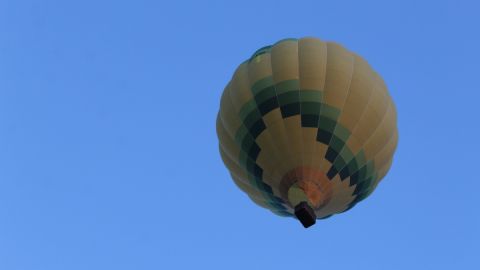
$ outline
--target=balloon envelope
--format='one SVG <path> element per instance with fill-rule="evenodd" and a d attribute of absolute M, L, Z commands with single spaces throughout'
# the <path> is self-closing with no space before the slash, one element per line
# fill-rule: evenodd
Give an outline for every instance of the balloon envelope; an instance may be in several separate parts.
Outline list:
<path fill-rule="evenodd" d="M 376 186 L 389 170 L 398 139 L 395 107 L 382 79 L 363 58 L 332 42 L 325 42 L 315 38 L 281 40 L 273 45 L 259 49 L 252 57 L 239 66 L 224 90 L 217 119 L 217 130 L 222 158 L 234 182 L 257 204 L 279 215 L 297 217 L 306 228 L 315 223 L 316 218 L 322 219 L 349 209 L 372 193 Z"/>

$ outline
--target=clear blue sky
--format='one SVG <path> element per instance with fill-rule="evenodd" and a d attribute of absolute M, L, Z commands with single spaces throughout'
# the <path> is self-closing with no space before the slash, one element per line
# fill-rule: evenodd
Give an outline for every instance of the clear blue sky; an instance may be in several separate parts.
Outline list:
<path fill-rule="evenodd" d="M 480 49 L 478 3 L 463 1 L 119 1 L 0 0 L 0 270 L 192 269 L 480 269 L 480 215 L 478 163 L 480 146 L 479 77 Z M 220 95 L 236 66 L 260 47 L 284 38 L 311 36 L 338 42 L 363 56 L 383 75 L 398 108 L 400 140 L 393 168 L 374 194 L 350 211 L 323 221 L 306 231 L 295 219 L 280 218 L 256 206 L 235 187 L 219 157 L 215 127 Z M 218 211 L 224 217 L 217 221 Z"/>

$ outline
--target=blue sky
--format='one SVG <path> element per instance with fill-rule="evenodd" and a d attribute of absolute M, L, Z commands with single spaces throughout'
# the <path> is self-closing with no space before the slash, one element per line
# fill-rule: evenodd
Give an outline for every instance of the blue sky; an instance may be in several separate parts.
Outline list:
<path fill-rule="evenodd" d="M 0 269 L 10 270 L 143 269 L 443 269 L 480 269 L 480 238 L 478 156 L 480 148 L 478 66 L 480 62 L 479 5 L 473 1 L 118 1 L 0 0 Z M 236 66 L 259 48 L 283 38 L 310 36 L 338 42 L 365 57 L 384 78 L 397 105 L 400 141 L 392 169 L 373 195 L 348 212 L 317 223 L 306 231 L 294 219 L 280 218 L 254 205 L 231 181 L 218 153 L 215 123 L 221 93 Z"/>

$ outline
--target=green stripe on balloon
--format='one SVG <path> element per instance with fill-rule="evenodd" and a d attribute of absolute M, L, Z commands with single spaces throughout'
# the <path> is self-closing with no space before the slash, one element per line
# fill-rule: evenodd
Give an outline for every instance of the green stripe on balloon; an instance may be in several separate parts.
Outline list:
<path fill-rule="evenodd" d="M 354 204 L 363 199 L 370 189 L 373 182 L 370 174 L 367 175 L 367 171 L 374 172 L 373 162 L 363 166 L 360 164 L 365 164 L 363 150 L 354 155 L 346 145 L 350 132 L 337 121 L 340 111 L 336 108 L 321 102 L 322 96 L 320 91 L 312 90 L 294 90 L 299 85 L 298 80 L 291 80 L 279 83 L 273 86 L 273 81 L 270 76 L 259 81 L 252 86 L 252 93 L 255 97 L 242 107 L 239 115 L 248 131 L 248 136 L 242 128 L 238 131 L 237 138 L 241 140 L 242 156 L 242 162 L 253 177 L 251 181 L 252 186 L 264 194 L 269 201 L 278 201 L 284 203 L 281 199 L 273 195 L 271 187 L 263 182 L 263 170 L 255 161 L 262 149 L 251 139 L 256 139 L 266 128 L 262 117 L 278 107 L 282 110 L 282 116 L 285 118 L 296 115 L 301 115 L 302 127 L 318 127 L 317 141 L 329 146 L 325 158 L 333 164 L 326 175 L 332 180 L 339 173 L 342 180 L 350 177 L 350 185 L 357 185 L 353 195 L 357 195 Z M 283 205 L 274 204 L 278 210 L 283 209 Z M 282 93 L 277 96 L 278 92 Z"/>

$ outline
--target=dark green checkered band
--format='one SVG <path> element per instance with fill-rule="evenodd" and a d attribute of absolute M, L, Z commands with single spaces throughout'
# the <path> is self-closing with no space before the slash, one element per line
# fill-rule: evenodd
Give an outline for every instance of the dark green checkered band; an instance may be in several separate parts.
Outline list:
<path fill-rule="evenodd" d="M 346 144 L 352 132 L 337 122 L 341 111 L 336 108 L 322 102 L 322 92 L 314 90 L 300 89 L 298 80 L 289 80 L 275 84 L 270 76 L 256 82 L 251 88 L 254 98 L 245 104 L 240 111 L 240 117 L 244 124 L 237 130 L 235 139 L 241 147 L 241 151 L 239 159 L 241 165 L 247 172 L 252 186 L 262 193 L 266 201 L 279 215 L 291 216 L 284 205 L 288 203 L 274 195 L 271 187 L 263 181 L 263 170 L 256 162 L 261 150 L 260 146 L 256 142 L 256 138 L 267 129 L 262 117 L 279 107 L 283 119 L 297 115 L 301 115 L 301 126 L 305 128 L 317 128 L 316 142 L 329 146 L 324 158 L 331 164 L 326 176 L 331 180 L 338 174 L 342 181 L 348 178 L 350 179 L 350 186 L 356 185 L 353 195 L 356 195 L 355 199 L 348 205 L 348 209 L 352 208 L 355 204 L 364 199 L 373 191 L 373 184 L 378 177 L 372 160 L 366 160 L 363 149 L 354 154 Z M 270 48 L 266 47 L 257 52 L 254 57 Z"/>

